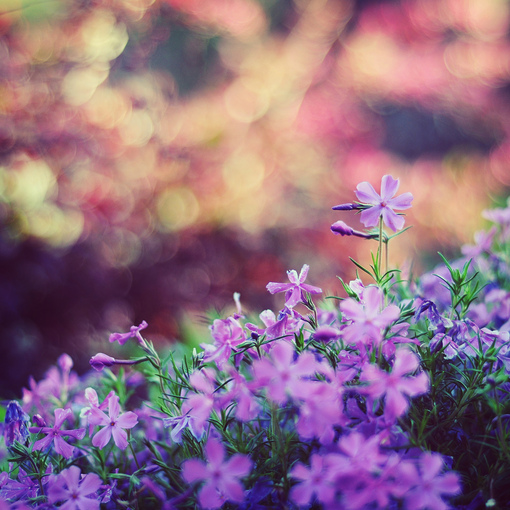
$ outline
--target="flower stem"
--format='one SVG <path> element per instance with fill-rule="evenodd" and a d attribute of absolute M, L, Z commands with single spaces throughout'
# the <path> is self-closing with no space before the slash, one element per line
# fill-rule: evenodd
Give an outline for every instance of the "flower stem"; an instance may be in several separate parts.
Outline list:
<path fill-rule="evenodd" d="M 379 221 L 379 242 L 378 251 L 377 264 L 378 274 L 380 277 L 381 269 L 382 250 L 383 238 L 383 220 L 382 216 L 380 216 Z"/>

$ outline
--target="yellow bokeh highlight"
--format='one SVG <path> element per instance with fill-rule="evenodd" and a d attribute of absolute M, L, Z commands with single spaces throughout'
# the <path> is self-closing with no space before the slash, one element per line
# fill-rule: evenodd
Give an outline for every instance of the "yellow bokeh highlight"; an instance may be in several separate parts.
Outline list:
<path fill-rule="evenodd" d="M 122 23 L 118 22 L 112 12 L 104 10 L 96 10 L 93 15 L 86 20 L 81 29 L 82 49 L 82 58 L 88 62 L 94 62 L 98 61 L 107 62 L 117 58 L 123 51 L 128 41 L 128 36 L 126 26 Z"/>
<path fill-rule="evenodd" d="M 91 99 L 99 85 L 107 79 L 109 72 L 109 67 L 107 63 L 84 68 L 76 68 L 70 71 L 65 77 L 62 84 L 62 93 L 68 103 L 75 106 L 82 105 Z"/>
<path fill-rule="evenodd" d="M 223 179 L 230 193 L 234 196 L 245 195 L 251 193 L 256 193 L 261 187 L 264 180 L 265 170 L 265 164 L 257 154 L 251 153 L 238 152 L 229 158 L 223 167 L 222 172 Z"/>
<path fill-rule="evenodd" d="M 13 202 L 16 206 L 28 211 L 38 208 L 44 203 L 46 199 L 53 196 L 57 189 L 55 176 L 50 168 L 44 160 L 34 160 L 26 158 L 16 162 L 13 169 L 5 176 L 6 186 L 6 194 L 9 200 Z"/>
<path fill-rule="evenodd" d="M 168 188 L 158 195 L 156 207 L 157 213 L 162 229 L 168 231 L 176 231 L 191 225 L 198 219 L 200 208 L 199 203 L 195 195 L 190 189 L 183 187 Z"/>

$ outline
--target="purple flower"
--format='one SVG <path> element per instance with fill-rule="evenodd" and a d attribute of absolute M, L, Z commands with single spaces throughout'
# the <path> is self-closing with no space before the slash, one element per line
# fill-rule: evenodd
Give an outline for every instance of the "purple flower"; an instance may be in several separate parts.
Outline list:
<path fill-rule="evenodd" d="M 305 379 L 314 375 L 317 369 L 318 364 L 314 356 L 311 352 L 302 352 L 294 362 L 295 349 L 292 344 L 285 341 L 279 341 L 272 348 L 269 354 L 271 360 L 265 358 L 255 361 L 253 365 L 254 380 L 252 382 L 252 388 L 265 388 L 269 399 L 282 405 L 287 399 L 287 395 L 301 399 L 305 398 L 314 390 L 313 382 Z"/>
<path fill-rule="evenodd" d="M 54 414 L 55 419 L 53 427 L 32 427 L 29 429 L 31 433 L 43 433 L 47 436 L 35 442 L 33 446 L 33 450 L 42 450 L 48 448 L 53 442 L 55 451 L 68 459 L 72 456 L 74 448 L 64 440 L 64 436 L 68 436 L 77 439 L 83 439 L 86 430 L 83 428 L 71 430 L 62 430 L 61 428 L 64 422 L 72 416 L 72 411 L 69 409 L 55 409 Z"/>
<path fill-rule="evenodd" d="M 63 510 L 99 510 L 100 506 L 99 502 L 95 496 L 102 483 L 98 475 L 94 473 L 90 473 L 80 478 L 81 473 L 80 468 L 76 466 L 72 466 L 63 470 L 56 476 L 51 477 L 48 483 L 49 487 L 48 492 L 48 499 L 50 503 L 54 504 L 58 502 L 65 501 L 59 508 Z"/>
<path fill-rule="evenodd" d="M 399 186 L 399 180 L 389 175 L 385 175 L 382 179 L 380 195 L 376 192 L 371 184 L 367 182 L 363 182 L 357 185 L 356 194 L 357 198 L 362 202 L 371 206 L 361 212 L 360 221 L 367 227 L 373 227 L 377 225 L 381 216 L 384 222 L 389 228 L 395 232 L 403 228 L 405 221 L 403 217 L 394 212 L 397 210 L 402 210 L 410 208 L 413 198 L 412 194 L 408 192 L 394 198 Z"/>
<path fill-rule="evenodd" d="M 97 407 L 92 407 L 89 418 L 89 423 L 95 425 L 99 425 L 103 427 L 96 433 L 92 439 L 92 444 L 96 447 L 103 449 L 108 443 L 112 436 L 117 447 L 123 450 L 127 448 L 128 445 L 126 429 L 131 429 L 137 424 L 138 418 L 136 414 L 130 411 L 125 413 L 120 414 L 119 396 L 115 395 L 111 395 L 108 401 L 109 414 L 108 415 Z"/>
<path fill-rule="evenodd" d="M 427 392 L 429 388 L 429 377 L 424 371 L 415 376 L 408 375 L 416 371 L 419 366 L 419 360 L 416 354 L 406 348 L 401 348 L 396 351 L 393 367 L 390 373 L 384 371 L 376 365 L 371 364 L 367 364 L 364 368 L 359 380 L 367 382 L 371 385 L 364 391 L 376 398 L 386 395 L 385 415 L 392 417 L 398 417 L 403 415 L 409 406 L 409 404 L 405 396 L 413 397 Z"/>
<path fill-rule="evenodd" d="M 207 462 L 197 459 L 191 459 L 184 462 L 182 468 L 182 477 L 188 484 L 201 480 L 206 482 L 199 492 L 198 497 L 201 507 L 214 509 L 219 508 L 227 501 L 238 503 L 242 502 L 244 498 L 244 492 L 243 487 L 239 480 L 249 474 L 253 463 L 246 455 L 236 454 L 225 462 L 225 449 L 222 443 L 211 436 L 204 448 Z"/>
<path fill-rule="evenodd" d="M 93 388 L 89 387 L 85 389 L 85 397 L 90 405 L 82 409 L 80 413 L 80 418 L 84 420 L 88 423 L 89 421 L 89 417 L 92 411 L 92 408 L 97 408 L 100 410 L 104 410 L 108 406 L 109 398 L 114 395 L 114 390 L 110 391 L 102 403 L 100 405 L 97 393 Z M 92 435 L 94 424 L 89 423 L 89 435 Z"/>
<path fill-rule="evenodd" d="M 7 407 L 5 418 L 5 422 L 3 434 L 5 442 L 8 447 L 12 445 L 16 441 L 23 443 L 28 439 L 29 435 L 28 426 L 30 419 L 28 415 L 23 410 L 17 401 L 10 401 Z"/>
<path fill-rule="evenodd" d="M 198 392 L 187 397 L 182 406 L 182 411 L 183 415 L 181 418 L 182 427 L 189 426 L 190 430 L 195 437 L 200 440 L 204 434 L 207 421 L 209 418 L 215 402 L 215 387 L 213 383 L 214 377 L 214 373 L 212 369 L 205 368 L 194 372 L 190 376 L 189 381 L 193 388 Z"/>
<path fill-rule="evenodd" d="M 0 502 L 2 499 L 9 500 L 18 500 L 37 497 L 40 489 L 39 484 L 34 480 L 20 467 L 19 470 L 17 480 L 10 479 L 5 471 L 5 480 L 0 483 Z"/>
<path fill-rule="evenodd" d="M 317 454 L 312 454 L 310 461 L 310 469 L 301 463 L 296 464 L 290 472 L 291 477 L 302 482 L 292 487 L 289 495 L 290 499 L 300 506 L 307 505 L 314 495 L 319 502 L 327 504 L 332 503 L 335 495 L 335 488 L 334 483 L 335 473 L 331 471 L 328 462 L 328 458 Z"/>
<path fill-rule="evenodd" d="M 322 293 L 322 289 L 305 283 L 306 278 L 310 267 L 306 264 L 301 269 L 299 276 L 295 270 L 289 270 L 287 273 L 290 283 L 279 283 L 271 282 L 267 284 L 266 289 L 272 294 L 282 292 L 286 292 L 285 298 L 287 307 L 292 308 L 302 300 L 304 300 L 304 293 L 307 292 L 311 294 L 318 294 Z"/>
<path fill-rule="evenodd" d="M 429 452 L 423 452 L 419 460 L 419 473 L 416 469 L 413 464 L 406 465 L 406 467 L 401 474 L 403 479 L 414 486 L 405 495 L 406 509 L 413 510 L 431 509 L 438 510 L 446 510 L 450 507 L 442 500 L 442 495 L 452 496 L 459 493 L 461 489 L 458 475 L 453 472 L 449 472 L 442 475 L 444 464 L 440 454 Z"/>
<path fill-rule="evenodd" d="M 142 321 L 142 323 L 138 326 L 131 326 L 130 332 L 126 333 L 112 333 L 109 338 L 109 341 L 112 343 L 116 341 L 121 345 L 123 345 L 131 338 L 137 338 L 141 346 L 145 346 L 146 344 L 143 338 L 140 333 L 141 330 L 147 328 L 148 324 L 146 321 Z"/>

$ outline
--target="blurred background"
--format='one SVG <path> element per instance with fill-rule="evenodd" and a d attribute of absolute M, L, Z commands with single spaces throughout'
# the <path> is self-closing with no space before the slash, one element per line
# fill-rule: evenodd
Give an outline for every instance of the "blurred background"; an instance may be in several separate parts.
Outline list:
<path fill-rule="evenodd" d="M 351 279 L 356 274 L 348 256 L 366 263 L 377 244 L 333 236 L 328 227 L 340 218 L 359 229 L 359 217 L 330 210 L 336 204 L 353 201 L 356 183 L 369 180 L 378 191 L 383 174 L 401 178 L 400 192 L 411 191 L 415 198 L 405 223 L 414 227 L 392 242 L 391 264 L 418 272 L 438 262 L 437 249 L 452 257 L 484 225 L 480 212 L 495 203 L 503 204 L 510 187 L 510 3 L 505 0 L 0 0 L 0 397 L 18 396 L 30 373 L 39 378 L 63 351 L 71 354 L 79 371 L 87 370 L 89 357 L 99 351 L 114 352 L 107 335 L 147 320 L 147 336 L 163 346 L 176 340 L 192 340 L 206 310 L 233 307 L 232 293 L 239 291 L 244 308 L 255 313 L 282 303 L 264 289 L 268 281 L 286 281 L 285 271 L 310 264 L 309 282 L 332 294 L 342 294 L 336 275 Z"/>

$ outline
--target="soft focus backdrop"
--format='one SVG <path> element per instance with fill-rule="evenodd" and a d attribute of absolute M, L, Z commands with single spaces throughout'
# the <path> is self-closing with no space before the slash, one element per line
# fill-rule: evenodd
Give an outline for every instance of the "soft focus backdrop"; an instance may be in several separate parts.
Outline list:
<path fill-rule="evenodd" d="M 200 318 L 209 308 L 232 308 L 232 293 L 239 290 L 244 307 L 255 313 L 280 302 L 265 291 L 267 281 L 283 281 L 286 270 L 310 263 L 309 281 L 331 294 L 340 293 L 337 275 L 352 279 L 355 270 L 345 262 L 349 255 L 368 262 L 371 243 L 333 236 L 328 226 L 340 218 L 359 228 L 358 217 L 331 211 L 333 205 L 353 200 L 356 183 L 367 179 L 379 190 L 381 176 L 388 173 L 401 179 L 401 191 L 411 191 L 416 196 L 406 222 L 414 228 L 393 242 L 391 264 L 418 272 L 437 261 L 437 249 L 451 256 L 484 225 L 480 212 L 495 202 L 503 204 L 510 185 L 510 3 L 506 0 L 412 0 L 390 1 L 320 0 L 0 0 L 0 299 L 1 397 L 17 396 L 30 375 L 40 376 L 62 351 L 71 354 L 78 370 L 86 370 L 91 353 L 112 350 L 106 343 L 109 332 L 125 330 L 145 319 L 149 324 L 148 337 L 161 343 L 193 338 Z"/>

